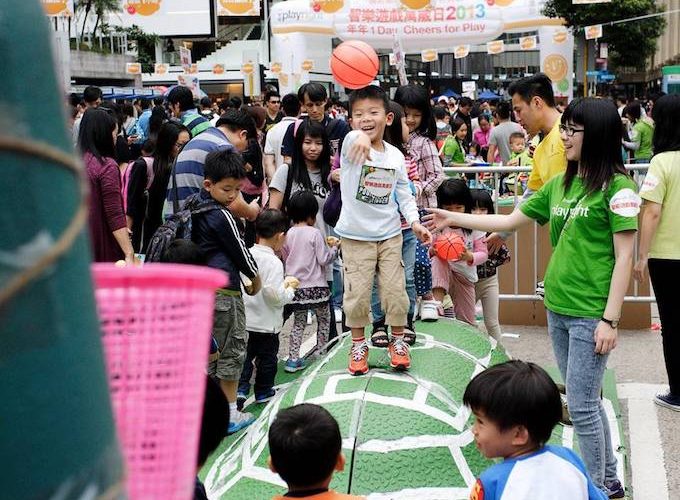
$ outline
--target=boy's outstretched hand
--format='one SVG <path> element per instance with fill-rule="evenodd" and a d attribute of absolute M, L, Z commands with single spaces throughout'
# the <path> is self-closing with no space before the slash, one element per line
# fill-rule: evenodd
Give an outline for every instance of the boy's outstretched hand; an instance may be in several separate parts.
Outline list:
<path fill-rule="evenodd" d="M 412 226 L 412 230 L 420 242 L 424 245 L 430 245 L 432 242 L 432 236 L 429 230 L 424 226 L 418 222 L 414 222 Z"/>
<path fill-rule="evenodd" d="M 370 160 L 371 141 L 368 135 L 362 132 L 357 137 L 347 152 L 347 160 L 353 165 L 362 165 L 368 159 Z"/>

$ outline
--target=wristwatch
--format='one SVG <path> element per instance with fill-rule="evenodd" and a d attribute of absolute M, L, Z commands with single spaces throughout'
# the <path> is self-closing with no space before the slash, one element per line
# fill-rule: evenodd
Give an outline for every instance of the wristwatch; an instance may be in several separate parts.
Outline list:
<path fill-rule="evenodd" d="M 611 320 L 608 319 L 603 316 L 601 319 L 601 321 L 606 323 L 612 327 L 610 328 L 617 329 L 619 325 L 619 319 Z"/>

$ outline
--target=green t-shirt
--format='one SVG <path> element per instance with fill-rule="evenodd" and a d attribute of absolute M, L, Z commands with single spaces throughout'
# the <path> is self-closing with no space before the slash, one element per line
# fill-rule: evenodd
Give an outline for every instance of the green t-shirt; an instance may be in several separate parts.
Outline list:
<path fill-rule="evenodd" d="M 613 240 L 613 233 L 629 230 L 637 230 L 639 212 L 641 203 L 635 182 L 627 175 L 617 173 L 607 188 L 586 196 L 584 186 L 580 178 L 575 178 L 565 193 L 562 173 L 554 177 L 520 206 L 521 212 L 541 224 L 550 223 L 550 235 L 553 252 L 545 274 L 545 307 L 554 312 L 574 317 L 600 318 L 606 306 L 615 259 Z"/>
<path fill-rule="evenodd" d="M 462 146 L 458 140 L 453 136 L 449 135 L 445 141 L 442 150 L 442 155 L 444 158 L 444 163 L 447 165 L 451 163 L 456 163 L 460 164 L 465 163 L 465 153 Z"/>
<path fill-rule="evenodd" d="M 635 153 L 635 160 L 645 159 L 649 160 L 652 156 L 652 149 L 653 127 L 645 120 L 641 119 L 636 122 L 633 128 L 636 137 L 640 144 L 639 149 Z"/>
<path fill-rule="evenodd" d="M 517 166 L 533 166 L 533 158 L 529 154 L 528 149 L 520 153 L 511 152 L 510 160 L 514 159 L 519 157 L 519 162 Z"/>
<path fill-rule="evenodd" d="M 680 215 L 680 151 L 669 151 L 655 155 L 652 159 L 648 172 L 641 187 L 640 194 L 643 199 L 662 205 L 661 217 L 651 245 L 649 258 L 680 260 L 680 233 L 678 223 L 678 215 Z"/>

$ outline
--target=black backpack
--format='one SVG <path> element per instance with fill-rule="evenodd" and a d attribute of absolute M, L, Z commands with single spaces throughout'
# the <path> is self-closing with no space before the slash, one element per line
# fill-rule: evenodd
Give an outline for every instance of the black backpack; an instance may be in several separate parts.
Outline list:
<path fill-rule="evenodd" d="M 191 239 L 192 231 L 192 215 L 203 213 L 218 209 L 216 206 L 206 206 L 193 210 L 189 209 L 185 209 L 175 213 L 168 217 L 166 221 L 156 230 L 148 246 L 146 253 L 145 262 L 161 262 L 162 257 L 172 242 L 177 239 Z"/>

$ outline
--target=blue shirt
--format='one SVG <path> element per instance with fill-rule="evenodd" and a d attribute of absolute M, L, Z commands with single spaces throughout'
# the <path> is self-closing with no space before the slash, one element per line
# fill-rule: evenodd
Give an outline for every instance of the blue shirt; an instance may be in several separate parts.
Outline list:
<path fill-rule="evenodd" d="M 143 133 L 143 136 L 139 142 L 143 142 L 143 140 L 149 137 L 149 127 L 150 123 L 149 122 L 152 112 L 151 108 L 146 108 L 139 117 L 136 126 L 137 129 Z"/>
<path fill-rule="evenodd" d="M 470 495 L 470 500 L 607 500 L 606 494 L 595 486 L 589 476 L 581 459 L 570 449 L 559 446 L 547 445 L 534 453 L 513 459 L 508 459 L 485 470 L 477 481 Z"/>

